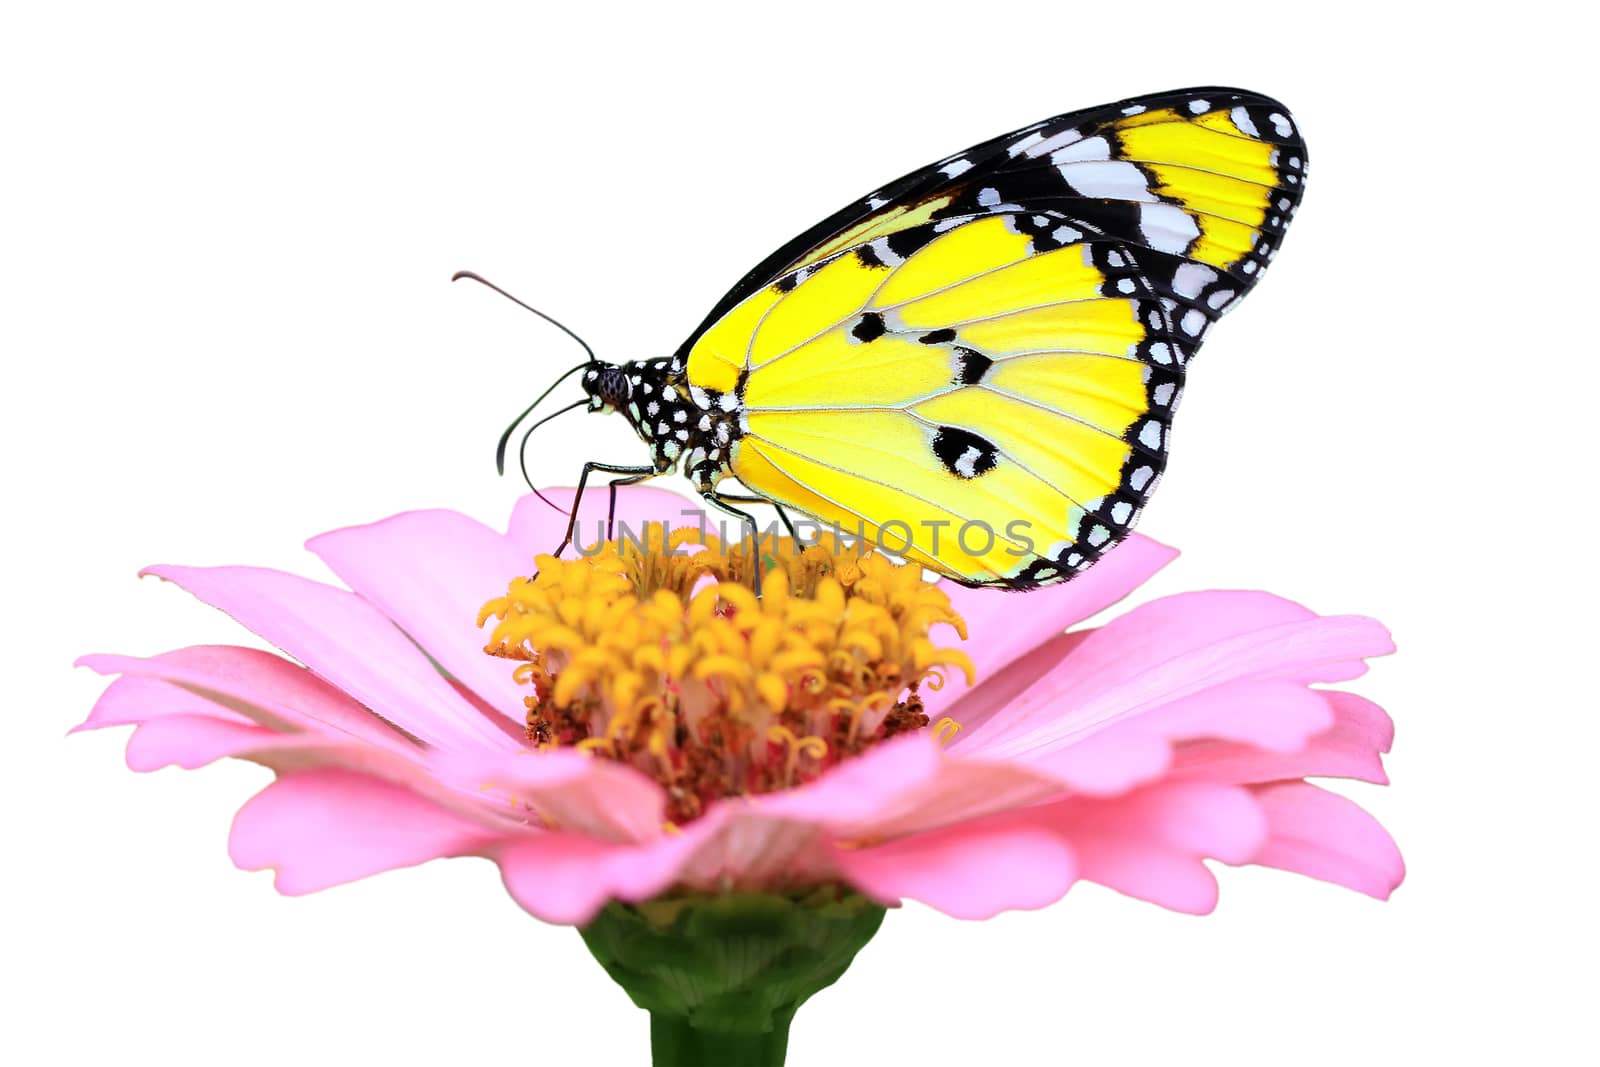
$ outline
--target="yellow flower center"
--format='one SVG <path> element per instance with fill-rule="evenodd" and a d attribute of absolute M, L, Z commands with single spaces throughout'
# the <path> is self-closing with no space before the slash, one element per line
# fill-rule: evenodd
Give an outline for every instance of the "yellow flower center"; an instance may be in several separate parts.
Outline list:
<path fill-rule="evenodd" d="M 973 666 L 962 651 L 934 647 L 928 635 L 933 624 L 949 623 L 965 638 L 965 625 L 942 590 L 923 580 L 921 570 L 824 536 L 817 544 L 764 540 L 755 556 L 743 542 L 730 548 L 702 530 L 650 526 L 642 540 L 623 539 L 575 561 L 540 555 L 534 577 L 513 579 L 506 594 L 484 605 L 478 624 L 497 618 L 486 653 L 520 661 L 514 676 L 534 689 L 527 699 L 526 737 L 538 747 L 572 746 L 632 765 L 662 781 L 669 795 L 668 817 L 678 824 L 695 818 L 714 799 L 789 788 L 887 737 L 928 726 L 917 690 L 942 684 L 941 668 L 959 668 L 972 682 Z M 764 567 L 761 599 L 752 594 L 750 578 L 757 563 Z M 946 741 L 959 726 L 942 719 L 934 734 Z"/>

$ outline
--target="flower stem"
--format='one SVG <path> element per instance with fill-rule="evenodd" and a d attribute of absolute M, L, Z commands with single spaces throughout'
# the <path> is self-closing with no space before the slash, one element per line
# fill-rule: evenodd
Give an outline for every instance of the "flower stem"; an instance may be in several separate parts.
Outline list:
<path fill-rule="evenodd" d="M 886 909 L 850 890 L 825 885 L 794 897 L 771 894 L 689 894 L 662 898 L 639 905 L 611 904 L 580 932 L 591 952 L 636 1004 L 650 1013 L 654 1067 L 780 1067 L 784 1063 L 791 1020 L 804 1001 L 839 978 L 880 925 Z"/>
<path fill-rule="evenodd" d="M 653 1067 L 782 1067 L 785 1061 L 789 1028 L 795 1008 L 772 1016 L 772 1029 L 762 1032 L 711 1032 L 698 1029 L 683 1016 L 661 1013 L 651 1013 L 651 1046 Z"/>

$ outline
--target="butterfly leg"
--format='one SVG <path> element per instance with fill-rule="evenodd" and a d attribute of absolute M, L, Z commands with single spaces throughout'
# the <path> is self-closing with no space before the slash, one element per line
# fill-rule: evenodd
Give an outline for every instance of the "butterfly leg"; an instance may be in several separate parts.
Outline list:
<path fill-rule="evenodd" d="M 785 509 L 775 502 L 763 497 L 723 494 L 718 494 L 719 499 L 728 503 L 742 503 L 767 504 L 774 508 L 791 539 L 799 545 L 799 537 L 796 527 Z"/>
<path fill-rule="evenodd" d="M 637 473 L 624 477 L 616 478 L 609 482 L 608 512 L 606 530 L 606 540 L 614 540 L 614 532 L 615 514 L 618 488 L 625 485 L 637 484 L 657 475 L 653 468 L 647 473 Z"/>
<path fill-rule="evenodd" d="M 761 575 L 760 538 L 759 528 L 754 517 L 730 505 L 727 501 L 732 500 L 742 502 L 747 498 L 726 497 L 714 492 L 702 493 L 702 499 L 713 508 L 732 517 L 739 519 L 746 530 L 750 540 L 752 559 L 755 565 L 753 569 L 753 588 L 757 598 L 761 596 Z"/>
<path fill-rule="evenodd" d="M 611 538 L 615 511 L 616 491 L 619 485 L 633 484 L 658 474 L 654 466 L 620 466 L 589 461 L 583 466 L 564 538 L 552 554 L 558 557 L 571 544 L 577 528 L 578 511 L 589 476 L 596 471 L 623 476 L 610 483 L 610 489 L 607 528 L 607 540 Z"/>

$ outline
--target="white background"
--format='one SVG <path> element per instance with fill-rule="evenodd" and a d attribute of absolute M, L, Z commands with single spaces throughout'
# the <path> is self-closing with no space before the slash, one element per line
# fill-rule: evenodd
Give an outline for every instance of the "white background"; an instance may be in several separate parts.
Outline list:
<path fill-rule="evenodd" d="M 1594 595 L 1592 97 L 1577 87 L 1574 29 L 1528 3 L 1505 25 L 1384 5 L 1315 15 L 1290 5 L 986 3 L 976 5 L 791 3 L 722 9 L 582 6 L 8 5 L 0 30 L 3 319 L 7 712 L 0 747 L 5 816 L 3 1054 L 11 1063 L 624 1064 L 645 1062 L 646 1021 L 591 961 L 574 933 L 526 917 L 483 861 L 446 861 L 295 900 L 229 865 L 224 846 L 232 811 L 267 778 L 251 765 L 130 775 L 113 733 L 67 738 L 104 683 L 68 665 L 88 650 L 146 654 L 201 641 L 249 641 L 229 620 L 134 571 L 150 562 L 253 563 L 324 574 L 300 543 L 311 533 L 416 507 L 449 506 L 500 523 L 519 489 L 492 472 L 491 446 L 506 420 L 577 353 L 563 336 L 485 290 L 447 280 L 472 267 L 571 323 L 611 360 L 668 354 L 735 277 L 781 241 L 876 184 L 966 145 L 1059 111 L 1189 84 L 1236 84 L 1281 97 L 1301 119 L 1314 161 L 1307 199 L 1270 277 L 1211 337 L 1191 379 L 1168 476 L 1141 528 L 1186 551 L 1141 597 L 1200 587 L 1266 587 L 1329 613 L 1367 612 L 1390 624 L 1402 650 L 1357 685 L 1398 719 L 1391 787 L 1352 789 L 1397 835 L 1411 874 L 1390 904 L 1274 871 L 1224 869 L 1217 914 L 1184 918 L 1083 885 L 1052 909 L 966 925 L 913 905 L 895 913 L 843 981 L 800 1013 L 790 1063 L 1022 1064 L 1572 1062 L 1592 1057 L 1593 927 Z M 572 416 L 537 442 L 536 471 L 545 483 L 570 482 L 582 457 L 632 461 L 643 453 L 619 422 Z"/>

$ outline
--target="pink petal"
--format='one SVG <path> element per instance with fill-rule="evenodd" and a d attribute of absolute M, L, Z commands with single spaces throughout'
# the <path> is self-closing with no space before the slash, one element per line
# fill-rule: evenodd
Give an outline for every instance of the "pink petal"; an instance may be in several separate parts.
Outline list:
<path fill-rule="evenodd" d="M 1146 712 L 1131 721 L 1141 729 L 1167 737 L 1210 737 L 1237 741 L 1275 752 L 1298 751 L 1313 737 L 1334 725 L 1334 713 L 1322 694 L 1299 684 L 1280 680 L 1247 678 L 1218 685 Z"/>
<path fill-rule="evenodd" d="M 246 803 L 235 818 L 228 846 L 237 866 L 247 870 L 276 868 L 275 888 L 288 895 L 304 894 L 393 869 L 419 864 L 434 858 L 483 853 L 499 836 L 433 803 L 400 786 L 346 770 L 322 769 L 289 775 L 275 781 Z"/>
<path fill-rule="evenodd" d="M 138 724 L 167 716 L 205 715 L 234 723 L 250 725 L 251 720 L 206 697 L 155 678 L 128 675 L 114 680 L 103 692 L 85 721 L 70 731 L 75 732 Z M 90 656 L 80 659 L 76 665 L 101 669 L 97 664 L 106 666 L 100 673 L 110 673 L 117 668 L 110 662 L 122 658 Z"/>
<path fill-rule="evenodd" d="M 1325 702 L 1335 715 L 1333 724 L 1294 751 L 1275 752 L 1227 741 L 1191 741 L 1177 747 L 1169 777 L 1247 784 L 1313 777 L 1343 777 L 1386 785 L 1387 781 L 1380 754 L 1388 749 L 1393 727 L 1381 707 L 1353 694 L 1334 691 L 1308 690 L 1304 691 Z"/>
<path fill-rule="evenodd" d="M 1173 763 L 1173 743 L 1192 738 L 1214 738 L 1281 753 L 1302 751 L 1312 738 L 1332 726 L 1333 713 L 1323 694 L 1300 685 L 1276 680 L 1245 679 L 1216 686 L 1127 718 L 1112 721 L 1073 743 L 1031 756 L 1028 761 L 1075 791 L 1100 795 L 1119 793 L 1163 775 Z"/>
<path fill-rule="evenodd" d="M 1353 746 L 1358 746 L 1376 753 L 1388 753 L 1394 738 L 1394 725 L 1388 714 L 1377 704 L 1356 694 L 1339 691 L 1326 691 L 1322 693 L 1335 713 L 1335 727 L 1342 740 Z"/>
<path fill-rule="evenodd" d="M 258 748 L 266 748 L 292 740 L 292 736 L 258 726 L 197 714 L 175 714 L 149 720 L 139 727 L 129 739 L 126 751 L 127 766 L 134 771 L 147 772 L 171 765 L 194 769 L 225 757 Z"/>
<path fill-rule="evenodd" d="M 224 757 L 246 758 L 284 772 L 329 765 L 392 782 L 482 825 L 498 827 L 527 819 L 530 808 L 568 830 L 577 829 L 607 839 L 642 839 L 658 833 L 664 801 L 658 785 L 629 768 L 570 752 L 552 753 L 425 750 L 400 735 L 305 670 L 267 652 L 229 647 L 196 647 L 145 659 L 111 656 L 86 657 L 85 663 L 99 670 L 130 672 L 110 685 L 84 728 L 144 723 L 129 741 L 128 760 L 134 770 L 153 770 L 173 763 L 190 769 Z"/>
<path fill-rule="evenodd" d="M 1023 764 L 966 759 L 942 752 L 927 734 L 916 734 L 882 743 L 832 768 L 815 781 L 793 790 L 750 798 L 743 805 L 769 818 L 817 825 L 838 836 L 896 837 L 969 820 L 993 812 L 1024 806 L 1060 794 L 1060 782 Z"/>
<path fill-rule="evenodd" d="M 903 898 L 915 899 L 957 918 L 984 919 L 1009 909 L 1035 909 L 1055 902 L 1068 890 L 1080 872 L 1073 848 L 1058 835 L 1043 827 L 1015 817 L 983 820 L 868 847 L 834 849 L 834 862 L 848 882 L 879 901 L 891 903 Z"/>
<path fill-rule="evenodd" d="M 667 797 L 659 784 L 634 768 L 569 749 L 554 751 L 524 750 L 512 756 L 496 753 L 440 754 L 431 763 L 438 774 L 461 789 L 480 793 L 498 804 L 503 799 L 510 809 L 535 811 L 546 824 L 558 830 L 585 834 L 603 841 L 641 841 L 656 838 L 661 831 Z"/>
<path fill-rule="evenodd" d="M 920 733 L 886 741 L 832 767 L 815 781 L 792 790 L 751 798 L 746 802 L 775 817 L 831 825 L 852 833 L 861 831 L 855 820 L 878 818 L 879 814 L 917 802 L 939 771 L 940 757 L 936 742 Z"/>
<path fill-rule="evenodd" d="M 975 589 L 948 582 L 940 583 L 957 613 L 965 619 L 971 640 L 964 645 L 952 627 L 939 625 L 929 635 L 935 646 L 960 648 L 972 659 L 981 685 L 991 675 L 1050 638 L 1120 601 L 1178 555 L 1177 550 L 1135 533 L 1071 582 L 1045 587 L 1022 594 L 993 589 Z M 938 690 L 924 693 L 924 707 L 937 720 L 969 687 L 958 671 Z"/>
<path fill-rule="evenodd" d="M 526 689 L 512 680 L 513 664 L 484 654 L 485 634 L 476 621 L 486 601 L 504 594 L 511 578 L 533 571 L 533 559 L 500 533 L 452 510 L 411 511 L 369 525 L 340 529 L 314 538 L 307 544 L 348 586 L 395 623 L 449 674 L 483 698 L 492 709 L 521 726 Z"/>
<path fill-rule="evenodd" d="M 84 656 L 77 663 L 102 674 L 124 675 L 107 689 L 84 727 L 141 722 L 172 710 L 254 722 L 274 730 L 296 730 L 356 739 L 396 752 L 415 752 L 415 744 L 342 692 L 300 666 L 266 651 L 232 646 L 194 646 L 146 658 L 106 655 Z M 193 701 L 178 698 L 176 692 L 192 693 Z"/>
<path fill-rule="evenodd" d="M 534 556 L 553 552 L 563 539 L 576 493 L 572 487 L 540 490 L 556 507 L 552 508 L 531 494 L 518 499 L 506 536 L 525 556 L 530 565 Z M 632 538 L 642 537 L 646 523 L 666 523 L 672 528 L 698 525 L 704 509 L 676 493 L 648 486 L 631 486 L 618 489 L 614 532 L 620 537 L 624 528 Z M 593 546 L 604 537 L 610 491 L 602 484 L 585 488 L 574 539 L 578 545 Z M 572 547 L 563 553 L 563 558 L 578 558 L 577 547 Z"/>
<path fill-rule="evenodd" d="M 1187 913 L 1204 914 L 1216 906 L 1216 881 L 1201 861 L 1205 856 L 1236 863 L 1256 854 L 1267 837 L 1267 823 L 1253 797 L 1246 790 L 1203 783 L 1162 784 L 1111 800 L 1067 801 L 1054 806 L 1055 829 L 1066 837 L 1079 857 L 1082 877 L 1134 897 Z"/>
<path fill-rule="evenodd" d="M 1198 857 L 1155 847 L 1146 842 L 1099 835 L 1086 834 L 1072 838 L 1083 863 L 1084 878 L 1134 898 L 1187 914 L 1204 915 L 1214 910 L 1218 899 L 1218 888 L 1215 877 Z"/>
<path fill-rule="evenodd" d="M 132 770 L 147 771 L 174 764 L 189 770 L 224 757 L 244 758 L 286 773 L 327 765 L 370 775 L 405 787 L 491 828 L 515 824 L 511 811 L 494 806 L 473 784 L 462 788 L 448 783 L 437 762 L 450 757 L 447 752 L 422 748 L 298 666 L 264 651 L 224 646 L 198 646 L 143 659 L 115 656 L 89 656 L 79 662 L 101 671 L 128 671 L 109 686 L 81 730 L 132 724 L 139 727 L 129 739 L 127 759 Z"/>
<path fill-rule="evenodd" d="M 686 828 L 684 834 L 692 839 L 692 848 L 679 872 L 679 881 L 692 888 L 718 892 L 750 890 L 759 891 L 776 886 L 810 885 L 838 881 L 839 872 L 831 860 L 827 834 L 818 824 L 775 816 L 758 805 L 736 800 L 713 805 L 706 814 Z"/>
<path fill-rule="evenodd" d="M 242 758 L 285 772 L 330 765 L 368 772 L 380 777 L 421 785 L 425 791 L 436 791 L 435 783 L 419 773 L 417 752 L 403 759 L 365 743 L 318 733 L 286 732 L 203 712 L 168 713 L 140 723 L 128 740 L 125 759 L 130 769 L 145 773 L 171 765 L 192 770 L 223 758 Z M 183 696 L 185 691 L 167 686 L 175 694 Z M 146 679 L 122 679 L 141 683 Z"/>
<path fill-rule="evenodd" d="M 980 676 L 979 686 L 960 694 L 956 702 L 943 701 L 946 710 L 962 727 L 948 746 L 957 752 L 979 742 L 985 734 L 986 724 L 997 714 L 1005 710 L 1037 680 L 1057 668 L 1094 630 L 1090 629 L 1054 635 L 987 677 Z M 925 685 L 922 691 L 925 712 L 932 694 Z M 965 681 L 958 676 L 944 680 L 946 688 L 954 681 Z"/>
<path fill-rule="evenodd" d="M 1137 839 L 1157 847 L 1239 864 L 1255 855 L 1267 837 L 1268 826 L 1254 797 L 1247 789 L 1209 783 L 1161 783 L 1118 798 L 1080 801 L 1072 798 L 1056 806 L 1056 827 L 1074 834 L 1085 831 L 1128 840 Z"/>
<path fill-rule="evenodd" d="M 424 741 L 441 748 L 484 747 L 509 750 L 522 748 L 521 743 L 484 717 L 457 694 L 420 651 L 388 619 L 353 593 L 275 570 L 244 567 L 197 568 L 158 565 L 144 572 L 172 581 L 231 616 L 357 700 Z"/>
<path fill-rule="evenodd" d="M 1348 799 L 1305 782 L 1284 782 L 1257 787 L 1253 790 L 1268 822 L 1269 838 L 1249 862 L 1287 870 L 1340 885 L 1385 900 L 1405 877 L 1404 862 L 1392 838 L 1370 814 Z"/>
<path fill-rule="evenodd" d="M 1205 592 L 1168 597 L 1139 607 L 1089 635 L 1066 659 L 1026 689 L 961 748 L 964 753 L 995 758 L 1043 758 L 1109 726 L 1239 680 L 1335 681 L 1363 668 L 1361 659 L 1393 651 L 1387 632 L 1374 620 L 1358 617 L 1319 617 L 1283 599 L 1256 592 Z"/>
<path fill-rule="evenodd" d="M 546 922 L 583 926 L 612 898 L 636 902 L 657 896 L 674 883 L 695 840 L 690 835 L 662 836 L 642 845 L 606 844 L 575 834 L 551 833 L 528 837 L 496 850 L 493 857 L 498 864 L 508 893 L 527 911 Z"/>
<path fill-rule="evenodd" d="M 1112 729 L 1101 735 L 1094 735 L 1062 749 L 1032 758 L 1020 759 L 1053 776 L 1062 788 L 1089 796 L 1114 796 L 1162 778 L 1173 764 L 1172 742 L 1157 733 L 1128 729 L 1120 730 Z"/>

